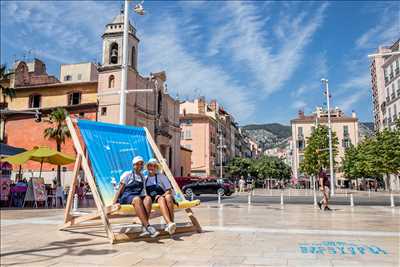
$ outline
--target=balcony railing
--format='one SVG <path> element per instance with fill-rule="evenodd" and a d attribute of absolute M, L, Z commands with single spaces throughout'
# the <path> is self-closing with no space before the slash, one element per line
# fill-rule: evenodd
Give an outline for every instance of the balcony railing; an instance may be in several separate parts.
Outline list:
<path fill-rule="evenodd" d="M 391 94 L 391 98 L 392 100 L 396 98 L 396 96 L 394 92 Z"/>
<path fill-rule="evenodd" d="M 398 75 L 400 73 L 400 69 L 398 68 L 395 69 L 395 74 Z"/>
<path fill-rule="evenodd" d="M 390 102 L 390 97 L 388 95 L 386 98 L 386 102 Z"/>

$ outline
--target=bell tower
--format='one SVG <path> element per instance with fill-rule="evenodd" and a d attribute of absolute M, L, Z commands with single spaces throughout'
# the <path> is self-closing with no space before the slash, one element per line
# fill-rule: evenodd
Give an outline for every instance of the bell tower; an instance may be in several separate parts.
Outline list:
<path fill-rule="evenodd" d="M 122 10 L 111 22 L 105 26 L 105 30 L 102 36 L 103 45 L 102 58 L 101 64 L 98 68 L 98 91 L 97 95 L 98 103 L 98 120 L 103 122 L 118 123 L 120 115 L 120 92 L 122 76 L 123 46 L 124 18 L 124 13 Z M 139 40 L 136 35 L 136 30 L 129 22 L 128 37 L 128 77 L 128 89 L 143 88 L 151 87 L 145 84 L 147 80 L 140 76 L 137 64 Z M 126 108 L 126 123 L 132 125 L 138 122 L 137 121 L 135 102 L 142 102 L 147 103 L 145 97 L 151 98 L 145 94 L 140 95 L 136 94 L 128 94 L 126 99 L 127 103 Z"/>
<path fill-rule="evenodd" d="M 106 25 L 106 29 L 102 36 L 103 42 L 102 69 L 110 69 L 121 68 L 122 62 L 122 52 L 124 23 L 124 14 L 122 9 L 120 14 L 115 17 L 112 22 Z M 136 35 L 136 30 L 129 22 L 128 49 L 129 53 L 128 57 L 129 67 L 137 71 L 137 64 L 138 46 L 139 40 Z"/>

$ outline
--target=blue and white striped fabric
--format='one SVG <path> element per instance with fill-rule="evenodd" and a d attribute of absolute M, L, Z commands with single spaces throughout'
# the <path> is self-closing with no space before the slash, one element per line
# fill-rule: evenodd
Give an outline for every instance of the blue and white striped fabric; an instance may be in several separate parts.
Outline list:
<path fill-rule="evenodd" d="M 141 155 L 146 162 L 154 156 L 146 137 L 146 134 L 143 128 L 128 126 L 124 126 L 86 120 L 79 120 L 78 125 L 89 154 L 89 158 L 96 181 L 96 184 L 105 205 L 111 205 L 115 192 L 113 182 L 118 184 L 121 176 L 124 172 L 132 169 L 132 160 L 134 156 Z"/>

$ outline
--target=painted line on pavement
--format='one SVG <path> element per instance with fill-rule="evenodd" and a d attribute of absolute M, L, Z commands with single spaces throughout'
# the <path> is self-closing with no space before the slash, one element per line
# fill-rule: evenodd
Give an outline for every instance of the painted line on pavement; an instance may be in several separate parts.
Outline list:
<path fill-rule="evenodd" d="M 283 234 L 302 234 L 309 235 L 307 234 L 322 235 L 328 235 L 335 236 L 339 235 L 346 236 L 358 236 L 381 237 L 400 237 L 400 232 L 373 231 L 362 231 L 340 230 L 324 230 L 302 229 L 270 229 L 264 228 L 242 227 L 236 227 L 214 226 L 202 226 L 202 229 L 209 231 L 219 231 L 232 232 L 255 233 L 260 233 Z"/>

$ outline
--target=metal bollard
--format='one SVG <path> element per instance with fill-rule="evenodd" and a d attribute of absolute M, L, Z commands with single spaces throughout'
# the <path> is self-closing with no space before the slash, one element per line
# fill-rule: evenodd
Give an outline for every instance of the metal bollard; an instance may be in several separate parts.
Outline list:
<path fill-rule="evenodd" d="M 191 199 L 192 202 L 194 198 L 194 196 L 193 192 L 190 197 Z"/>
<path fill-rule="evenodd" d="M 221 194 L 218 193 L 218 204 L 221 204 Z"/>
<path fill-rule="evenodd" d="M 280 203 L 282 205 L 284 205 L 283 193 L 281 190 Z"/>
<path fill-rule="evenodd" d="M 73 211 L 76 212 L 78 211 L 78 194 L 76 194 L 74 195 L 73 206 Z"/>
<path fill-rule="evenodd" d="M 354 200 L 353 195 L 354 194 L 350 193 L 350 206 L 353 207 L 354 207 Z"/>
<path fill-rule="evenodd" d="M 250 206 L 251 202 L 251 194 L 249 191 L 248 198 L 248 203 Z"/>
<path fill-rule="evenodd" d="M 371 194 L 371 190 L 369 188 L 368 193 L 368 198 L 370 199 Z"/>
<path fill-rule="evenodd" d="M 395 206 L 393 193 L 391 193 L 390 196 L 391 207 L 394 208 Z"/>
<path fill-rule="evenodd" d="M 314 190 L 313 193 L 314 206 L 317 206 L 317 200 L 316 193 Z"/>

